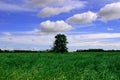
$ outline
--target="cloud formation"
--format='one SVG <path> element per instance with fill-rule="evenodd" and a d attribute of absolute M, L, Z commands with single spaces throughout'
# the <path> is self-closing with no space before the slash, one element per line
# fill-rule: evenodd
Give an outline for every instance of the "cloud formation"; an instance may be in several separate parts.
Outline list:
<path fill-rule="evenodd" d="M 43 18 L 45 17 L 49 17 L 60 14 L 61 13 L 69 12 L 69 11 L 73 9 L 74 8 L 70 6 L 67 6 L 58 8 L 47 7 L 42 9 L 38 15 L 39 16 Z"/>
<path fill-rule="evenodd" d="M 119 19 L 120 17 L 120 2 L 115 2 L 117 3 L 113 3 L 105 5 L 103 8 L 101 8 L 99 12 L 98 13 L 98 14 L 102 21 L 106 21 L 115 19 Z"/>
<path fill-rule="evenodd" d="M 120 33 L 95 33 L 91 34 L 84 34 L 78 35 L 78 34 L 73 36 L 72 38 L 78 40 L 78 41 L 83 40 L 81 41 L 85 40 L 98 39 L 105 39 L 116 38 L 120 38 Z"/>
<path fill-rule="evenodd" d="M 57 21 L 53 22 L 55 21 L 48 21 L 50 20 L 40 23 L 40 28 L 42 32 L 49 33 L 60 32 L 67 31 L 72 29 L 72 26 L 61 20 L 62 21 Z"/>
<path fill-rule="evenodd" d="M 43 0 L 45 1 L 39 0 L 30 0 L 26 2 L 28 3 L 26 4 L 30 4 L 37 8 L 41 8 L 40 13 L 39 11 L 38 16 L 43 18 L 48 17 L 54 16 L 62 13 L 70 12 L 70 11 L 75 9 L 84 7 L 85 5 L 84 4 L 86 3 L 78 0 Z"/>
<path fill-rule="evenodd" d="M 96 13 L 89 11 L 84 13 L 78 14 L 76 14 L 66 20 L 68 23 L 77 24 L 83 24 L 90 23 L 95 20 L 96 20 L 97 16 Z"/>
<path fill-rule="evenodd" d="M 34 12 L 38 12 L 38 16 L 43 18 L 48 17 L 54 16 L 62 13 L 70 12 L 70 11 L 75 9 L 84 7 L 85 6 L 85 2 L 77 0 L 23 0 L 18 4 L 14 4 L 11 0 L 11 3 L 2 1 L 0 1 L 0 10 L 5 11 L 13 11 L 11 12 L 18 11 L 24 11 L 31 12 L 29 11 Z"/>
<path fill-rule="evenodd" d="M 5 41 L 14 43 L 23 44 L 27 44 L 40 45 L 45 45 L 52 44 L 53 40 L 54 40 L 53 36 L 49 35 L 43 36 L 45 35 L 37 36 L 31 36 L 33 35 L 29 36 L 28 35 L 20 36 L 14 36 L 16 35 L 12 36 L 13 35 L 9 36 L 6 36 L 0 37 L 0 41 Z M 45 44 L 44 42 L 45 40 Z"/>
<path fill-rule="evenodd" d="M 117 39 L 120 39 L 120 33 L 94 33 L 90 34 L 82 34 L 70 35 L 66 36 L 68 37 L 69 46 L 73 48 L 70 49 L 80 49 L 78 48 L 83 49 L 95 48 L 110 49 L 120 49 L 120 41 Z"/>

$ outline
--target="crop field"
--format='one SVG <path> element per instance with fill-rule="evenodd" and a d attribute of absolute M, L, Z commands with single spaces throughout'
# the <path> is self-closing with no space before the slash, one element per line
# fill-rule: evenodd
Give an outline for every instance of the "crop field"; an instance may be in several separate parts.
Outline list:
<path fill-rule="evenodd" d="M 120 80 L 120 52 L 81 52 L 77 53 L 68 53 L 64 54 L 46 53 L 8 53 L 1 53 L 0 56 L 0 80 Z"/>

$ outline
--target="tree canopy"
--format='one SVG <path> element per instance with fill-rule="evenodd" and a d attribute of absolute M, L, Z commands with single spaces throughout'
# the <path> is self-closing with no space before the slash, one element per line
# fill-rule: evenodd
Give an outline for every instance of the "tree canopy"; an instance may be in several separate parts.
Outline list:
<path fill-rule="evenodd" d="M 61 53 L 68 52 L 67 44 L 68 44 L 66 36 L 63 34 L 58 34 L 55 36 L 55 40 L 53 46 L 53 51 L 56 52 Z"/>

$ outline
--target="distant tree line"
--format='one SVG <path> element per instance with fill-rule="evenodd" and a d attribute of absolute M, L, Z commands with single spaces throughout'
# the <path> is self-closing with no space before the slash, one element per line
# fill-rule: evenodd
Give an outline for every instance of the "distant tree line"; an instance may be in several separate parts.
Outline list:
<path fill-rule="evenodd" d="M 27 50 L 1 50 L 0 48 L 0 53 L 2 53 L 6 52 L 7 54 L 7 52 L 12 53 L 49 53 L 53 52 L 53 51 L 49 49 L 41 51 L 39 50 L 40 51 Z M 81 50 L 77 50 L 73 52 L 120 52 L 120 50 L 111 50 L 97 49 L 81 49 L 83 50 L 79 49 Z M 57 53 L 57 52 L 56 51 L 56 53 Z"/>
<path fill-rule="evenodd" d="M 30 52 L 35 53 L 48 53 L 52 51 L 47 49 L 47 50 L 40 51 L 42 50 L 36 51 L 37 50 L 32 51 L 34 50 L 1 50 L 0 48 L 0 52 L 5 52 L 18 53 L 22 53 L 20 52 L 28 53 L 32 53 Z"/>
<path fill-rule="evenodd" d="M 84 50 L 79 49 L 81 50 L 76 50 L 76 52 L 120 52 L 120 50 L 110 50 L 98 49 L 82 49 Z"/>

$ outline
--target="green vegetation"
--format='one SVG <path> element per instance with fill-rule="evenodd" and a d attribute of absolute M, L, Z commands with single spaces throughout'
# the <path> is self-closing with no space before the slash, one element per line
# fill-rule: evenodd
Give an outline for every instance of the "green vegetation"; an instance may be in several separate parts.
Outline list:
<path fill-rule="evenodd" d="M 120 52 L 82 52 L 78 53 L 69 53 L 63 54 L 45 53 L 28 53 L 30 54 L 22 53 L 5 53 L 7 54 L 1 53 L 0 56 L 0 80 L 120 80 Z"/>
<path fill-rule="evenodd" d="M 68 43 L 67 40 L 66 36 L 63 34 L 57 34 L 55 37 L 55 39 L 52 51 L 57 53 L 61 53 L 68 52 L 67 43 Z"/>

